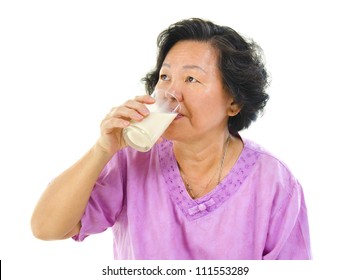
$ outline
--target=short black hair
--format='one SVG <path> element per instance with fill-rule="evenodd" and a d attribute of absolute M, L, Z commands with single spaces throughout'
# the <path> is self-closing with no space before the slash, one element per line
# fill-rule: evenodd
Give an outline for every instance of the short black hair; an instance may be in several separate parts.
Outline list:
<path fill-rule="evenodd" d="M 222 77 L 222 81 L 225 88 L 233 97 L 235 102 L 239 104 L 241 111 L 235 116 L 229 117 L 228 126 L 230 133 L 234 135 L 243 129 L 248 128 L 252 121 L 256 120 L 258 116 L 263 110 L 269 98 L 266 89 L 269 83 L 268 76 L 264 63 L 262 49 L 252 40 L 246 39 L 230 27 L 217 25 L 210 21 L 197 18 L 190 18 L 170 25 L 167 29 L 160 33 L 157 39 L 158 53 L 157 60 L 155 68 L 151 71 L 141 80 L 145 82 L 146 91 L 150 94 L 154 89 L 159 79 L 159 73 L 165 58 L 170 49 L 179 41 L 190 40 L 210 43 L 218 52 L 218 67 Z"/>

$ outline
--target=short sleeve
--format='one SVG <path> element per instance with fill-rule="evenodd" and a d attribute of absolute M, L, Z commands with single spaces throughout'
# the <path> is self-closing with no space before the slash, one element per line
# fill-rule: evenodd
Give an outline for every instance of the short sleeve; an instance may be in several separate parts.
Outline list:
<path fill-rule="evenodd" d="M 290 190 L 278 206 L 272 215 L 270 220 L 269 229 L 266 242 L 265 250 L 263 259 L 268 260 L 303 260 L 312 259 L 311 254 L 307 211 L 302 188 L 298 181 L 292 178 L 290 182 Z"/>
<path fill-rule="evenodd" d="M 124 172 L 123 167 L 123 151 L 120 151 L 111 159 L 100 174 L 91 194 L 90 198 L 81 220 L 81 228 L 79 233 L 72 238 L 77 241 L 83 241 L 87 236 L 105 231 L 108 228 L 114 225 L 118 216 L 122 209 L 123 205 L 124 190 L 123 183 Z"/>

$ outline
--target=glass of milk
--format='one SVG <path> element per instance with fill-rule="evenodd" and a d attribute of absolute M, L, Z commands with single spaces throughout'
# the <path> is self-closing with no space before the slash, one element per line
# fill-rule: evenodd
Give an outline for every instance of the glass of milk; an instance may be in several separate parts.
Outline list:
<path fill-rule="evenodd" d="M 141 121 L 140 122 L 132 121 L 130 125 L 123 129 L 123 136 L 126 143 L 131 147 L 139 151 L 144 152 L 148 152 L 176 117 L 180 109 L 180 104 L 175 95 L 166 90 L 156 89 L 151 96 L 157 101 L 153 104 L 147 104 L 150 114 Z"/>

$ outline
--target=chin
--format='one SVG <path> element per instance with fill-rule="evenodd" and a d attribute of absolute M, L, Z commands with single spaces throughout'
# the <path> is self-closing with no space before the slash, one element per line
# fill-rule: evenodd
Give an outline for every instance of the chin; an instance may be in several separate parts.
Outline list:
<path fill-rule="evenodd" d="M 162 136 L 163 137 L 168 140 L 179 140 L 183 138 L 184 134 L 184 132 L 182 132 L 178 129 L 175 129 L 170 125 L 167 130 L 166 130 Z"/>

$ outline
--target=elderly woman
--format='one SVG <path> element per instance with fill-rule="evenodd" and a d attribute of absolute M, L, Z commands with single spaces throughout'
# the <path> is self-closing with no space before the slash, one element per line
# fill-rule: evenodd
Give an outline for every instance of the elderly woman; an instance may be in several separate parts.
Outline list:
<path fill-rule="evenodd" d="M 171 89 L 181 104 L 181 111 L 158 142 L 150 151 L 143 153 L 127 147 L 122 135 L 123 128 L 128 127 L 131 121 L 139 121 L 147 117 L 149 112 L 145 104 L 154 104 L 154 99 L 148 95 L 137 97 L 112 110 L 101 123 L 101 134 L 95 145 L 75 164 L 52 181 L 37 204 L 32 217 L 32 229 L 35 237 L 46 240 L 72 238 L 78 241 L 112 227 L 114 238 L 114 253 L 116 259 L 311 259 L 307 213 L 301 186 L 284 163 L 256 144 L 240 136 L 239 131 L 249 126 L 263 109 L 268 99 L 265 89 L 267 85 L 267 75 L 256 44 L 245 39 L 232 29 L 199 19 L 189 19 L 175 23 L 158 36 L 159 49 L 156 67 L 144 79 L 148 93 L 161 88 Z"/>

